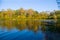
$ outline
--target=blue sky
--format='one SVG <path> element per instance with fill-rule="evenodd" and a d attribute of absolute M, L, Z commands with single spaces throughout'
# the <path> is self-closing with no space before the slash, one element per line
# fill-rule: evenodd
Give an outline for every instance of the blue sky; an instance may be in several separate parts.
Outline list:
<path fill-rule="evenodd" d="M 56 1 L 57 0 L 0 0 L 0 10 L 3 9 L 9 9 L 7 8 L 16 9 L 22 8 L 26 9 L 30 9 L 31 8 L 38 11 L 46 11 L 57 10 L 58 8 Z"/>

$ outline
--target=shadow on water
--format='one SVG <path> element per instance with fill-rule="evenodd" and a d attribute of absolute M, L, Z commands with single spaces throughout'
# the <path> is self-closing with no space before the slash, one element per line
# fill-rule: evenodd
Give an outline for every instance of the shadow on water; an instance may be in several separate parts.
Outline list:
<path fill-rule="evenodd" d="M 33 20 L 17 20 L 19 21 L 15 20 L 3 20 L 1 21 L 0 22 L 0 39 L 3 40 L 60 40 L 60 33 L 57 32 L 57 30 L 56 23 L 52 21 L 47 21 Z"/>

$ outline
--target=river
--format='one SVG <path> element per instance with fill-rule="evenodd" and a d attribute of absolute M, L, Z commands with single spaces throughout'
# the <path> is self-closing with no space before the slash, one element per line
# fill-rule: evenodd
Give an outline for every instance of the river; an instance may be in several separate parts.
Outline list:
<path fill-rule="evenodd" d="M 1 26 L 0 26 L 0 40 L 60 40 L 60 33 L 52 32 L 51 31 L 43 31 L 43 30 L 41 30 L 41 27 L 46 25 L 41 25 L 44 24 L 44 23 L 41 24 L 41 22 L 37 21 L 32 22 L 32 21 L 27 21 L 27 24 L 26 21 L 18 21 L 18 22 L 15 21 L 5 21 L 5 22 L 0 22 L 0 24 Z M 13 27 L 13 26 L 16 26 L 16 27 Z M 11 22 L 13 23 L 11 24 Z M 19 22 L 21 22 L 19 23 Z M 18 23 L 16 24 L 16 23 Z M 46 24 L 46 23 L 45 24 Z M 11 28 L 12 27 L 12 28 Z"/>

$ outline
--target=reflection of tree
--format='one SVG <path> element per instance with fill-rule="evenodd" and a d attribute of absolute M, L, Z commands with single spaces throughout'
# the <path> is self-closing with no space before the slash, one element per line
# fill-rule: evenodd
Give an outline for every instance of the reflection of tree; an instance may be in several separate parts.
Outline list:
<path fill-rule="evenodd" d="M 19 20 L 21 21 L 17 21 L 16 28 L 20 30 L 22 30 L 26 28 L 26 21 L 25 21 Z"/>
<path fill-rule="evenodd" d="M 27 20 L 26 23 L 28 29 L 31 30 L 32 28 L 32 24 L 33 26 L 32 21 L 28 20 Z"/>
<path fill-rule="evenodd" d="M 41 26 L 42 31 L 45 31 L 46 29 L 46 25 L 45 27 L 46 22 L 41 22 L 41 24 L 42 28 Z"/>
<path fill-rule="evenodd" d="M 36 31 L 38 30 L 39 25 L 39 21 L 33 21 L 33 30 Z"/>
<path fill-rule="evenodd" d="M 40 25 L 39 23 L 41 22 L 37 21 L 34 21 L 28 20 L 27 22 L 26 20 L 27 28 L 30 30 L 37 31 Z"/>
<path fill-rule="evenodd" d="M 12 25 L 12 21 L 10 20 L 6 20 L 5 23 L 6 28 L 9 30 L 13 28 Z"/>
<path fill-rule="evenodd" d="M 5 19 L 3 23 L 2 21 L 2 27 L 4 28 L 5 27 L 9 30 L 14 29 L 12 28 L 16 28 L 20 30 L 23 30 L 27 28 L 30 30 L 37 31 L 39 27 L 41 24 L 42 23 L 38 20 L 21 20 L 15 19 L 17 20 L 8 19 L 10 20 Z"/>

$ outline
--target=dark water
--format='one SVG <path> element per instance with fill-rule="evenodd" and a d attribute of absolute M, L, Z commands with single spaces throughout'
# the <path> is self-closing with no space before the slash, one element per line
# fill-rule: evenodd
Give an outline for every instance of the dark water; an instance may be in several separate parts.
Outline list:
<path fill-rule="evenodd" d="M 26 29 L 21 31 L 22 30 L 14 29 L 13 29 L 9 31 L 5 29 L 4 30 L 0 29 L 0 40 L 60 40 L 60 33 L 56 33 L 48 31 L 47 32 L 43 32 L 42 30 L 35 32 L 31 30 Z"/>
<path fill-rule="evenodd" d="M 8 31 L 5 29 L 5 32 L 4 30 L 0 30 L 0 40 L 45 40 L 45 34 L 41 31 L 34 32 L 30 30 L 25 29 L 25 30 L 20 31 L 20 30 L 15 29 Z"/>
<path fill-rule="evenodd" d="M 49 32 L 45 32 L 45 36 L 46 38 L 44 39 L 49 40 L 60 40 L 60 33 L 53 32 L 47 31 Z"/>

